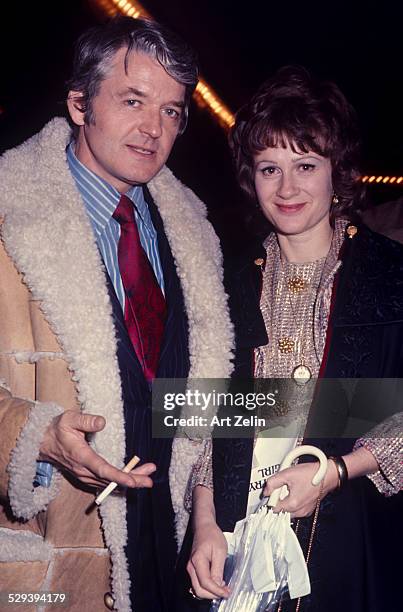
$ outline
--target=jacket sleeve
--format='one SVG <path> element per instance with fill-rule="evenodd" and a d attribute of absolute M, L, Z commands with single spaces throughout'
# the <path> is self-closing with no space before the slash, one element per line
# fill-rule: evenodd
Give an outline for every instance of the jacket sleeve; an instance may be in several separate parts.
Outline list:
<path fill-rule="evenodd" d="M 187 511 L 191 512 L 192 507 L 193 491 L 195 487 L 199 485 L 207 487 L 213 492 L 213 480 L 212 457 L 212 441 L 211 438 L 204 440 L 202 450 L 196 462 L 193 466 L 185 494 L 185 499 L 184 503 Z"/>
<path fill-rule="evenodd" d="M 377 461 L 379 466 L 379 470 L 368 476 L 376 486 L 380 493 L 389 496 L 397 493 L 403 489 L 403 464 L 402 460 L 403 450 L 403 413 L 400 412 L 387 419 L 375 427 L 365 437 L 358 439 L 353 449 L 364 447 L 372 453 Z"/>
<path fill-rule="evenodd" d="M 3 384 L 0 389 L 0 499 L 8 498 L 13 513 L 17 518 L 30 519 L 45 508 L 58 492 L 61 478 L 60 474 L 56 473 L 49 488 L 33 486 L 36 469 L 36 462 L 45 430 L 53 418 L 63 412 L 63 408 L 51 402 L 35 402 L 13 397 L 7 388 Z"/>

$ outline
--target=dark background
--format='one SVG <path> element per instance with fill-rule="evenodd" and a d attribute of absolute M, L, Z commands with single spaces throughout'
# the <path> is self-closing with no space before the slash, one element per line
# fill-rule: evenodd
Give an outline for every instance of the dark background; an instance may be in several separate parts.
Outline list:
<path fill-rule="evenodd" d="M 360 117 L 364 148 L 363 170 L 365 174 L 402 175 L 402 98 L 401 91 L 403 52 L 402 34 L 403 14 L 401 0 L 386 0 L 382 2 L 354 0 L 322 1 L 272 1 L 268 0 L 235 2 L 228 0 L 143 0 L 142 4 L 156 19 L 165 23 L 188 40 L 199 53 L 202 75 L 231 109 L 235 110 L 248 99 L 262 81 L 281 65 L 292 63 L 302 64 L 319 76 L 335 80 L 355 107 Z M 1 72 L 0 93 L 0 152 L 15 145 L 39 130 L 51 116 L 64 114 L 65 82 L 69 76 L 73 41 L 84 28 L 103 19 L 89 0 L 60 0 L 56 3 L 9 3 L 7 19 L 2 15 L 0 31 Z M 226 248 L 233 248 L 246 237 L 243 219 L 244 203 L 233 176 L 224 130 L 214 122 L 209 113 L 192 104 L 190 124 L 186 132 L 177 142 L 169 164 L 180 179 L 193 188 L 206 203 L 212 220 Z M 387 186 L 372 185 L 368 191 L 368 200 L 373 204 L 402 197 L 402 185 Z"/>

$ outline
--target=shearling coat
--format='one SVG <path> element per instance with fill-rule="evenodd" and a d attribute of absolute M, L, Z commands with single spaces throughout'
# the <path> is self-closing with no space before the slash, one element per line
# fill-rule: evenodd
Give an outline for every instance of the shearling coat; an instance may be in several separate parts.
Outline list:
<path fill-rule="evenodd" d="M 127 536 L 126 505 L 124 496 L 110 496 L 97 513 L 84 513 L 94 496 L 71 482 L 55 470 L 50 488 L 32 487 L 38 451 L 45 429 L 54 416 L 68 409 L 103 415 L 108 425 L 91 442 L 95 450 L 114 466 L 122 467 L 125 455 L 124 422 L 114 326 L 103 266 L 83 203 L 66 164 L 65 149 L 71 137 L 67 122 L 55 118 L 39 133 L 19 147 L 4 154 L 0 162 L 1 203 L 0 292 L 0 591 L 48 591 L 70 593 L 69 611 L 96 611 L 105 610 L 104 593 L 112 592 L 117 610 L 130 611 L 128 570 L 124 548 Z M 184 297 L 189 327 L 190 376 L 194 378 L 227 378 L 231 371 L 232 331 L 222 284 L 221 254 L 216 236 L 207 220 L 204 205 L 165 168 L 147 185 L 161 215 L 174 258 Z M 170 481 L 173 505 L 177 518 L 177 538 L 180 545 L 188 518 L 182 501 L 190 469 L 199 452 L 197 444 L 179 438 L 173 443 Z M 35 610 L 34 606 L 24 606 L 21 611 Z"/>

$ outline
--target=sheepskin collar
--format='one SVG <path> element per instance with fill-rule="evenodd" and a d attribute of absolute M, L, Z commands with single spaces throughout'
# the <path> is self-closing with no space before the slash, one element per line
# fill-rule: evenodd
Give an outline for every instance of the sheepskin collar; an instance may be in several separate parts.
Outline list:
<path fill-rule="evenodd" d="M 8 253 L 21 273 L 34 298 L 40 302 L 44 313 L 65 352 L 83 411 L 104 416 L 107 422 L 106 428 L 94 436 L 93 445 L 96 451 L 114 465 L 122 466 L 125 454 L 124 422 L 112 311 L 106 287 L 103 266 L 85 209 L 66 162 L 65 149 L 71 137 L 70 129 L 65 119 L 57 118 L 46 125 L 43 130 L 17 148 L 6 152 L 0 160 L 0 178 L 3 194 L 0 215 L 3 219 L 2 238 Z M 233 337 L 222 281 L 222 261 L 217 237 L 207 220 L 204 205 L 164 167 L 148 186 L 161 215 L 181 282 L 189 323 L 190 376 L 194 378 L 224 378 L 230 375 Z M 124 548 L 127 538 L 125 499 L 112 496 L 101 508 L 105 540 L 111 552 L 113 589 L 117 610 L 129 610 L 129 583 Z M 184 439 L 175 441 L 170 475 L 173 504 L 178 513 L 178 541 L 182 538 L 187 518 L 183 513 L 183 494 L 190 468 L 196 457 L 197 447 Z"/>

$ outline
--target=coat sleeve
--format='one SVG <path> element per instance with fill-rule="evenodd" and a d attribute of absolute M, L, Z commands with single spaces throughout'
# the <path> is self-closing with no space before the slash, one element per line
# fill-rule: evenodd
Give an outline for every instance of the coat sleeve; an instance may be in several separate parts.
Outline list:
<path fill-rule="evenodd" d="M 9 481 L 8 467 L 12 451 L 15 447 L 21 431 L 26 423 L 33 403 L 12 397 L 11 393 L 4 386 L 0 386 L 0 497 L 2 500 L 7 497 L 7 493 Z"/>
<path fill-rule="evenodd" d="M 403 489 L 403 464 L 402 460 L 403 448 L 403 413 L 400 412 L 387 419 L 374 428 L 365 437 L 358 439 L 353 449 L 364 447 L 372 453 L 377 461 L 379 466 L 379 470 L 373 474 L 368 476 L 376 486 L 380 493 L 389 496 L 397 493 Z"/>
<path fill-rule="evenodd" d="M 56 471 L 50 487 L 34 487 L 33 483 L 36 471 L 36 463 L 45 430 L 54 417 L 62 413 L 63 409 L 59 405 L 49 402 L 35 402 L 13 397 L 5 387 L 0 386 L 0 499 L 8 498 L 13 513 L 15 517 L 27 520 L 46 508 L 48 504 L 56 495 L 59 489 L 61 475 Z"/>

